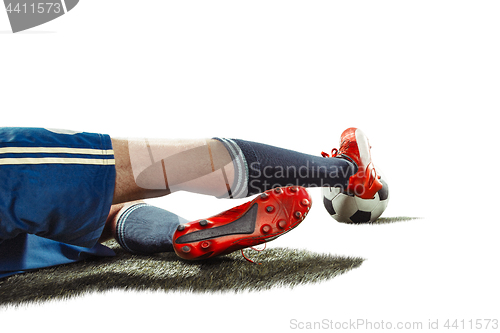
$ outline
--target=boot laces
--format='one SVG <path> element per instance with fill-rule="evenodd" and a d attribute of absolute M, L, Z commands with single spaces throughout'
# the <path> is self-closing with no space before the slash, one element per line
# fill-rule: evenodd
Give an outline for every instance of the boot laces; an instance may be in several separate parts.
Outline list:
<path fill-rule="evenodd" d="M 323 151 L 321 153 L 322 156 L 326 158 L 332 157 L 336 157 L 338 153 L 338 150 L 335 148 L 333 148 L 331 152 L 331 155 Z"/>
<path fill-rule="evenodd" d="M 244 255 L 243 249 L 241 249 L 241 253 L 244 258 L 248 261 L 256 264 L 261 265 L 261 263 L 257 263 L 251 259 L 250 259 Z M 250 249 L 260 252 L 265 250 L 267 245 L 267 241 L 266 243 L 265 241 L 264 246 L 262 249 L 259 249 L 254 247 L 250 247 Z"/>
<path fill-rule="evenodd" d="M 343 140 L 341 144 L 339 149 L 333 148 L 331 152 L 331 155 L 325 152 L 321 152 L 321 155 L 324 157 L 335 157 L 339 155 L 343 155 L 347 150 L 349 148 L 350 142 L 349 140 Z"/>

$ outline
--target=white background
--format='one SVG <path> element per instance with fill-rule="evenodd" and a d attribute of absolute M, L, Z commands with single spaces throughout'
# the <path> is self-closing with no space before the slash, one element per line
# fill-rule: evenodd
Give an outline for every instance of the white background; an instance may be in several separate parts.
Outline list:
<path fill-rule="evenodd" d="M 7 14 L 0 9 L 0 126 L 28 126 L 62 128 L 107 133 L 115 137 L 230 137 L 259 141 L 316 155 L 337 146 L 341 131 L 350 126 L 360 127 L 370 138 L 373 159 L 388 177 L 392 198 L 384 216 L 418 216 L 424 219 L 386 225 L 353 226 L 336 223 L 324 210 L 318 190 L 310 190 L 315 201 L 310 215 L 297 230 L 269 244 L 342 255 L 359 256 L 367 259 L 359 268 L 337 278 L 319 284 L 239 294 L 137 293 L 119 291 L 18 308 L 0 308 L 2 330 L 50 328 L 56 332 L 116 329 L 123 331 L 192 331 L 206 329 L 224 332 L 291 331 L 290 320 L 305 322 L 328 320 L 336 322 L 364 319 L 374 322 L 422 321 L 426 329 L 429 319 L 443 324 L 446 319 L 499 319 L 498 226 L 498 159 L 497 114 L 500 108 L 500 5 L 494 1 L 216 1 L 176 1 L 82 0 L 71 12 L 51 22 L 23 33 L 11 34 Z M 204 218 L 241 202 L 183 193 L 152 201 L 189 219 Z"/>

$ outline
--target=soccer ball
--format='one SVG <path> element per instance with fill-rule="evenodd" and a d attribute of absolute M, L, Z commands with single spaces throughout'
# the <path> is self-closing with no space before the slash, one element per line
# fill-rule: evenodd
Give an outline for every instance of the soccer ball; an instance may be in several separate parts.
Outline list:
<path fill-rule="evenodd" d="M 373 199 L 364 199 L 342 193 L 340 188 L 332 187 L 323 187 L 323 202 L 326 209 L 333 218 L 339 222 L 350 223 L 363 223 L 374 222 L 380 217 L 387 207 L 389 199 L 389 190 L 388 185 L 383 176 L 380 180 L 383 185 L 382 189 L 378 191 Z"/>

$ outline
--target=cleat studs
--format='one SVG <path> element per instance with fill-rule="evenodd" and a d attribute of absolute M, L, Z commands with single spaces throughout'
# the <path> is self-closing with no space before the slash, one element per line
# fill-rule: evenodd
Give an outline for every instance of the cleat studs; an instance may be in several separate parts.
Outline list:
<path fill-rule="evenodd" d="M 274 192 L 278 194 L 282 193 L 282 189 L 279 187 L 278 187 L 274 189 Z"/>
<path fill-rule="evenodd" d="M 269 195 L 266 193 L 262 193 L 260 196 L 260 198 L 264 200 L 268 199 Z"/>
<path fill-rule="evenodd" d="M 200 222 L 199 220 L 199 225 L 202 226 L 207 226 L 208 225 L 208 221 L 206 220 L 201 220 Z"/>
<path fill-rule="evenodd" d="M 272 206 L 267 206 L 266 209 L 267 212 L 270 213 L 274 211 L 274 207 Z"/>
<path fill-rule="evenodd" d="M 262 232 L 266 234 L 272 231 L 270 230 L 272 229 L 269 225 L 265 224 L 267 225 L 263 225 L 261 229 Z"/>
<path fill-rule="evenodd" d="M 303 214 L 299 211 L 296 211 L 294 214 L 294 216 L 298 219 L 300 219 L 301 218 Z"/>
<path fill-rule="evenodd" d="M 278 223 L 278 227 L 282 229 L 286 229 L 285 228 L 287 224 L 285 220 L 280 220 Z"/>
<path fill-rule="evenodd" d="M 201 248 L 206 249 L 210 247 L 211 243 L 207 241 L 204 241 L 200 244 Z"/>
<path fill-rule="evenodd" d="M 181 232 L 181 231 L 185 230 L 185 225 L 183 224 L 181 224 L 177 226 L 177 231 Z"/>
<path fill-rule="evenodd" d="M 304 199 L 301 200 L 301 204 L 304 206 L 309 206 L 310 204 L 309 200 L 304 198 Z"/>
<path fill-rule="evenodd" d="M 188 246 L 184 246 L 180 249 L 185 253 L 186 253 L 190 252 L 191 248 Z"/>
<path fill-rule="evenodd" d="M 290 188 L 290 191 L 293 192 L 298 192 L 298 187 L 296 186 L 294 186 Z"/>

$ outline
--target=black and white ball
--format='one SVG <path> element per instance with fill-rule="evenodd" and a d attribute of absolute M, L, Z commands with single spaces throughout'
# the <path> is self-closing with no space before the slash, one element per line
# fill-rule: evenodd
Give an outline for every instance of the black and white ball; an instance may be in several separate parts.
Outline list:
<path fill-rule="evenodd" d="M 389 200 L 389 186 L 382 175 L 381 181 L 383 185 L 382 189 L 378 191 L 373 199 L 364 199 L 342 193 L 340 188 L 330 187 L 323 188 L 323 200 L 325 208 L 332 217 L 339 222 L 350 223 L 367 223 L 376 221 L 380 217 L 387 207 Z"/>

